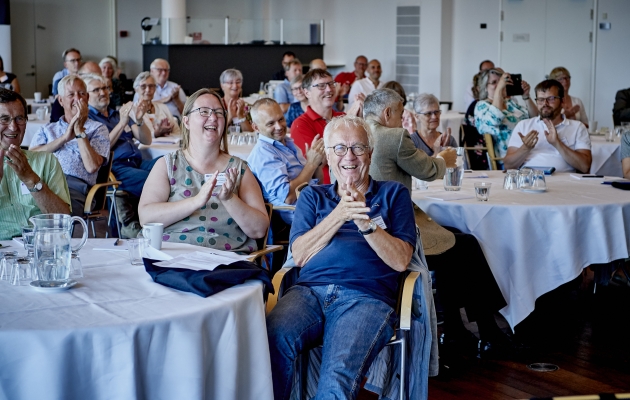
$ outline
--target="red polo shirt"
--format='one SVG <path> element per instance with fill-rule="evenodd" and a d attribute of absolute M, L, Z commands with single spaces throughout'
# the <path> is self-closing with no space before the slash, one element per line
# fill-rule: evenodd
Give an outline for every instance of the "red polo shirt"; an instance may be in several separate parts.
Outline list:
<path fill-rule="evenodd" d="M 352 85 L 356 79 L 356 74 L 352 71 L 350 72 L 342 72 L 337 75 L 334 79 L 334 80 L 340 84 L 349 83 L 347 84 Z"/>
<path fill-rule="evenodd" d="M 308 106 L 306 112 L 296 119 L 291 126 L 291 136 L 296 146 L 300 148 L 306 157 L 305 144 L 310 146 L 317 133 L 323 138 L 323 133 L 327 123 L 326 119 L 319 115 Z M 329 170 L 326 165 L 323 169 L 324 180 L 323 184 L 330 184 L 330 179 Z M 345 113 L 332 110 L 332 118 L 345 115 Z"/>

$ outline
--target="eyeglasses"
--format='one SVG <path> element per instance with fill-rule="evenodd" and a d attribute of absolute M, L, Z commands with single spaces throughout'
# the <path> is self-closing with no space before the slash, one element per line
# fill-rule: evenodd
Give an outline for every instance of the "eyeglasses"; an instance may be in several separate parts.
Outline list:
<path fill-rule="evenodd" d="M 557 102 L 556 101 L 561 99 L 561 97 L 557 96 L 551 96 L 547 97 L 537 98 L 535 99 L 538 105 L 539 104 L 543 104 L 546 102 L 550 104 L 553 103 Z"/>
<path fill-rule="evenodd" d="M 204 117 L 208 117 L 213 114 L 218 118 L 224 118 L 225 116 L 225 111 L 222 109 L 214 109 L 207 107 L 200 107 L 198 108 L 193 110 L 188 113 L 187 115 L 189 115 L 195 112 L 198 112 L 200 116 Z"/>
<path fill-rule="evenodd" d="M 82 59 L 81 58 L 77 58 L 75 59 L 71 59 L 65 60 L 65 62 L 72 63 L 80 63 Z"/>
<path fill-rule="evenodd" d="M 155 89 L 156 87 L 156 85 L 154 84 L 145 84 L 137 86 L 142 90 L 140 91 L 144 91 L 148 88 L 151 89 Z"/>
<path fill-rule="evenodd" d="M 101 87 L 95 88 L 92 90 L 87 91 L 94 94 L 97 94 L 102 91 L 104 92 L 108 92 L 110 89 L 110 87 L 106 86 Z"/>
<path fill-rule="evenodd" d="M 556 78 L 557 81 L 563 81 L 570 80 L 571 78 L 571 76 L 566 76 L 562 77 Z"/>
<path fill-rule="evenodd" d="M 364 145 L 354 145 L 349 147 L 344 145 L 338 144 L 340 145 L 330 146 L 326 148 L 332 148 L 334 152 L 337 156 L 342 157 L 346 155 L 350 148 L 352 152 L 355 156 L 360 156 L 364 154 L 369 147 Z"/>
<path fill-rule="evenodd" d="M 223 84 L 231 86 L 232 85 L 241 85 L 242 83 L 242 81 L 238 80 L 236 81 L 229 81 L 223 82 Z"/>
<path fill-rule="evenodd" d="M 325 90 L 326 86 L 328 86 L 331 88 L 335 88 L 337 83 L 338 82 L 333 81 L 329 81 L 331 82 L 321 83 L 312 85 L 310 86 L 314 88 L 316 87 L 320 90 Z"/>
<path fill-rule="evenodd" d="M 441 114 L 441 110 L 438 110 L 434 111 L 430 111 L 418 113 L 418 114 L 423 115 L 430 117 L 435 116 L 440 116 Z"/>
<path fill-rule="evenodd" d="M 151 69 L 156 71 L 160 73 L 163 73 L 168 72 L 171 70 L 168 68 L 161 68 L 151 67 Z"/>
<path fill-rule="evenodd" d="M 21 126 L 26 124 L 27 120 L 26 116 L 21 116 L 11 117 L 7 115 L 2 115 L 4 116 L 0 116 L 0 125 L 10 125 L 13 120 L 16 124 Z"/>
<path fill-rule="evenodd" d="M 302 89 L 301 85 L 300 87 L 293 88 L 292 86 L 291 91 L 292 92 L 297 92 L 301 90 Z"/>

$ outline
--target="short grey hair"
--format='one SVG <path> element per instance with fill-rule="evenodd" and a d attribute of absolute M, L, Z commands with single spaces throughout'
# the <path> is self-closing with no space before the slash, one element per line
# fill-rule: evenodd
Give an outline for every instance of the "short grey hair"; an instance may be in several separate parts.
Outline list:
<path fill-rule="evenodd" d="M 257 124 L 259 124 L 258 116 L 258 112 L 260 107 L 265 106 L 272 107 L 270 106 L 276 105 L 279 107 L 278 103 L 273 99 L 271 98 L 262 98 L 258 100 L 252 105 L 252 106 L 249 112 L 253 122 Z"/>
<path fill-rule="evenodd" d="M 151 75 L 151 73 L 147 71 L 144 71 L 139 74 L 135 79 L 133 84 L 133 88 L 135 89 L 140 86 L 142 82 L 150 78 L 154 80 L 155 82 L 155 78 Z"/>
<path fill-rule="evenodd" d="M 170 62 L 169 64 L 168 60 L 161 58 L 157 58 L 153 60 L 150 66 L 150 69 L 155 67 L 155 63 L 160 61 L 165 62 L 169 70 L 170 70 Z"/>
<path fill-rule="evenodd" d="M 499 68 L 495 68 L 487 70 L 481 72 L 477 82 L 478 100 L 486 100 L 488 97 L 487 85 L 490 77 L 492 74 L 500 76 L 505 72 Z"/>
<path fill-rule="evenodd" d="M 227 80 L 232 78 L 236 78 L 241 80 L 241 82 L 243 81 L 243 77 L 242 72 L 236 69 L 228 69 L 224 71 L 223 71 L 220 76 L 220 83 L 225 83 Z"/>
<path fill-rule="evenodd" d="M 413 108 L 416 113 L 420 113 L 427 109 L 430 105 L 435 105 L 439 107 L 439 101 L 437 97 L 432 94 L 423 93 L 416 97 L 413 103 Z"/>
<path fill-rule="evenodd" d="M 103 57 L 98 64 L 100 68 L 102 68 L 104 64 L 109 63 L 114 71 L 114 78 L 117 74 L 117 63 L 113 58 L 109 57 Z"/>
<path fill-rule="evenodd" d="M 330 139 L 331 135 L 342 127 L 347 128 L 358 128 L 365 131 L 368 141 L 368 145 L 370 149 L 374 149 L 374 139 L 370 128 L 366 121 L 362 118 L 354 116 L 344 115 L 332 119 L 326 126 L 323 134 L 323 138 L 325 147 L 331 147 Z"/>
<path fill-rule="evenodd" d="M 59 97 L 63 97 L 65 94 L 66 86 L 74 84 L 75 81 L 79 81 L 85 86 L 87 91 L 87 87 L 85 83 L 79 75 L 73 74 L 71 74 L 66 76 L 59 81 L 57 89 Z"/>
<path fill-rule="evenodd" d="M 403 98 L 392 89 L 377 89 L 368 95 L 364 101 L 363 112 L 363 117 L 366 118 L 370 116 L 380 117 L 384 109 L 393 105 L 394 103 L 403 102 Z"/>
<path fill-rule="evenodd" d="M 102 76 L 94 74 L 86 74 L 80 77 L 82 78 L 82 79 L 85 83 L 87 87 L 91 81 L 96 80 L 102 83 L 102 84 L 109 85 L 108 79 Z"/>

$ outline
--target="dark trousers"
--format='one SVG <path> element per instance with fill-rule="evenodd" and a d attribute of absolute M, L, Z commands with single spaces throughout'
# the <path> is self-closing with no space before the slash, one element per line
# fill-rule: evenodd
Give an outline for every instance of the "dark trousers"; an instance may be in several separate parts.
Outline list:
<path fill-rule="evenodd" d="M 133 159 L 115 160 L 112 166 L 112 171 L 117 180 L 122 183 L 119 189 L 127 192 L 137 197 L 141 197 L 142 190 L 149 173 L 158 159 L 160 157 L 150 160 Z"/>
<path fill-rule="evenodd" d="M 72 207 L 71 215 L 76 216 L 83 217 L 86 198 L 88 192 L 91 187 L 88 183 L 80 179 L 73 176 L 66 175 L 66 179 L 68 186 L 71 202 L 71 209 Z"/>
<path fill-rule="evenodd" d="M 436 275 L 436 284 L 444 310 L 451 310 L 465 307 L 469 321 L 475 321 L 480 314 L 491 314 L 501 309 L 507 304 L 496 282 L 477 239 L 473 235 L 463 233 L 455 228 L 449 227 L 444 227 L 455 234 L 456 242 L 452 248 L 442 254 L 430 256 L 426 256 L 427 263 L 430 270 L 434 270 Z"/>

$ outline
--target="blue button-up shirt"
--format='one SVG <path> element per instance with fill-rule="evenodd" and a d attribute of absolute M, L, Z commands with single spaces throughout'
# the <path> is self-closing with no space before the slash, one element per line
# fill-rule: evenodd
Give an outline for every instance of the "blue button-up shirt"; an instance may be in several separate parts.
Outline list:
<path fill-rule="evenodd" d="M 84 181 L 90 185 L 94 185 L 96 181 L 98 170 L 92 173 L 88 173 L 83 162 L 79 149 L 78 143 L 78 139 L 75 138 L 53 152 L 61 165 L 64 174 L 78 178 Z M 83 126 L 91 147 L 106 160 L 109 158 L 110 148 L 109 134 L 107 128 L 101 123 L 88 119 Z M 65 120 L 65 116 L 62 116 L 59 121 L 42 126 L 32 140 L 30 146 L 31 148 L 47 144 L 52 142 L 64 135 L 68 127 L 68 123 Z"/>
<path fill-rule="evenodd" d="M 285 139 L 286 146 L 280 142 L 265 136 L 261 134 L 258 141 L 247 159 L 248 165 L 262 186 L 262 190 L 265 201 L 277 206 L 286 206 L 285 200 L 289 193 L 290 187 L 290 181 L 296 179 L 302 171 L 307 161 L 303 156 L 300 149 L 296 146 L 291 138 L 287 137 Z M 285 222 L 291 224 L 293 217 L 293 211 L 279 210 L 278 212 Z M 312 179 L 311 184 L 317 183 L 317 179 Z"/>
<path fill-rule="evenodd" d="M 142 154 L 138 147 L 135 143 L 133 133 L 130 131 L 123 131 L 112 148 L 114 152 L 114 156 L 113 160 L 127 159 L 131 158 L 142 159 Z M 108 110 L 108 116 L 106 116 L 91 106 L 89 106 L 88 111 L 89 118 L 105 125 L 110 132 L 120 121 L 120 115 L 118 111 L 110 108 Z M 130 117 L 128 125 L 130 127 L 135 123 Z"/>
<path fill-rule="evenodd" d="M 274 99 L 279 103 L 294 103 L 296 100 L 293 95 L 291 89 L 290 83 L 286 78 L 283 83 L 279 84 L 275 89 L 274 94 Z"/>

